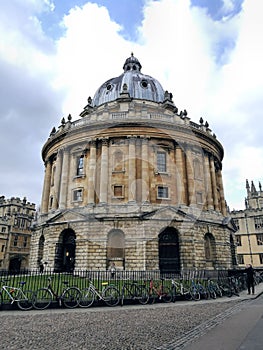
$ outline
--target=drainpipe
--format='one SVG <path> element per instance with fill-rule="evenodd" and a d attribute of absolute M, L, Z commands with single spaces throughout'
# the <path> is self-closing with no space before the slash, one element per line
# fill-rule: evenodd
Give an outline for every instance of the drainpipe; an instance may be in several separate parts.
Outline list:
<path fill-rule="evenodd" d="M 250 239 L 250 234 L 248 228 L 247 215 L 245 212 L 246 231 L 247 233 L 249 248 L 250 260 L 252 267 L 253 265 L 253 258 Z"/>

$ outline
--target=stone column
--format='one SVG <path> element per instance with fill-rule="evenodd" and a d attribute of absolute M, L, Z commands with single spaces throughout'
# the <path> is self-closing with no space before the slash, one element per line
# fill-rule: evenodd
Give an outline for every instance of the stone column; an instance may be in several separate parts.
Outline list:
<path fill-rule="evenodd" d="M 188 196 L 188 205 L 194 204 L 196 203 L 194 190 L 195 190 L 194 178 L 193 165 L 192 157 L 191 148 L 188 146 L 186 150 L 186 170 L 187 178 Z"/>
<path fill-rule="evenodd" d="M 55 175 L 54 180 L 54 187 L 53 200 L 52 209 L 55 210 L 58 208 L 59 198 L 60 192 L 59 194 L 60 188 L 61 173 L 62 157 L 62 152 L 60 149 L 57 154 L 56 167 Z"/>
<path fill-rule="evenodd" d="M 88 189 L 88 204 L 90 205 L 92 204 L 93 205 L 95 201 L 94 198 L 95 184 L 95 180 L 96 160 L 96 141 L 94 140 L 90 142 L 90 150 L 89 169 Z"/>
<path fill-rule="evenodd" d="M 133 202 L 136 201 L 136 163 L 135 144 L 135 137 L 130 137 L 129 140 L 129 151 L 128 158 L 129 156 L 128 163 L 129 178 L 128 185 L 128 200 L 129 202 Z"/>
<path fill-rule="evenodd" d="M 212 193 L 211 182 L 210 165 L 209 155 L 206 153 L 205 152 L 204 159 L 204 168 L 205 182 L 205 186 L 207 202 L 207 208 L 208 210 L 212 210 L 214 209 L 213 202 L 213 197 Z"/>
<path fill-rule="evenodd" d="M 51 160 L 47 160 L 45 166 L 46 164 L 44 182 L 42 195 L 41 212 L 43 214 L 47 214 L 48 212 L 49 198 L 50 194 L 51 176 L 51 168 L 52 170 L 51 164 L 52 166 Z"/>
<path fill-rule="evenodd" d="M 86 149 L 85 152 L 84 164 L 85 168 L 85 182 L 84 186 L 83 201 L 83 205 L 86 206 L 88 202 L 88 194 L 89 176 L 89 159 L 90 159 L 88 155 L 89 153 L 89 149 Z"/>
<path fill-rule="evenodd" d="M 142 195 L 141 199 L 142 203 L 150 201 L 149 200 L 149 165 L 148 146 L 148 140 L 147 138 L 143 138 L 142 141 L 142 161 Z"/>
<path fill-rule="evenodd" d="M 59 202 L 59 207 L 60 209 L 64 209 L 66 208 L 67 198 L 68 181 L 69 167 L 69 151 L 68 149 L 64 149 L 63 159 L 62 166 L 61 182 L 61 186 Z"/>
<path fill-rule="evenodd" d="M 185 170 L 185 157 L 184 152 L 181 147 L 177 144 L 175 151 L 175 162 L 177 173 L 177 188 L 178 204 L 182 204 L 187 205 L 186 191 L 185 188 L 186 175 Z"/>
<path fill-rule="evenodd" d="M 214 209 L 217 211 L 219 211 L 218 199 L 217 192 L 216 176 L 215 171 L 214 161 L 213 157 L 210 157 L 210 168 L 212 183 L 212 191 L 213 195 Z"/>
<path fill-rule="evenodd" d="M 100 192 L 99 199 L 100 203 L 107 203 L 108 200 L 107 196 L 108 190 L 108 165 L 109 161 L 108 156 L 108 147 L 109 143 L 108 139 L 103 139 L 102 142 L 101 161 L 100 181 Z"/>
<path fill-rule="evenodd" d="M 221 210 L 223 215 L 226 216 L 227 216 L 226 203 L 225 204 L 224 190 L 222 177 L 222 173 L 220 169 L 219 169 L 217 173 L 218 175 L 218 181 L 220 189 L 220 194 Z"/>

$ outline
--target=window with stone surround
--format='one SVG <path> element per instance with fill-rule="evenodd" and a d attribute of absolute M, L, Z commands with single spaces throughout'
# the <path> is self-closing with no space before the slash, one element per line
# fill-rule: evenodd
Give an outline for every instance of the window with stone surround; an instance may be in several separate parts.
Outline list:
<path fill-rule="evenodd" d="M 239 264 L 243 265 L 244 263 L 244 256 L 242 254 L 238 254 L 237 256 L 238 264 Z"/>
<path fill-rule="evenodd" d="M 113 185 L 113 196 L 116 198 L 123 198 L 124 196 L 124 186 L 122 185 Z"/>
<path fill-rule="evenodd" d="M 238 231 L 240 229 L 239 224 L 239 219 L 235 218 L 234 217 L 233 221 Z"/>
<path fill-rule="evenodd" d="M 242 242 L 241 237 L 240 235 L 236 235 L 236 238 L 237 246 L 242 246 Z"/>
<path fill-rule="evenodd" d="M 76 202 L 82 201 L 83 197 L 83 189 L 76 189 L 74 190 L 73 191 L 73 201 Z"/>
<path fill-rule="evenodd" d="M 51 186 L 54 186 L 54 182 L 56 170 L 56 166 L 54 165 L 52 169 L 51 182 Z"/>
<path fill-rule="evenodd" d="M 166 152 L 160 151 L 158 151 L 156 156 L 157 158 L 157 171 L 160 172 L 167 172 L 167 156 Z"/>
<path fill-rule="evenodd" d="M 202 192 L 196 192 L 196 198 L 197 204 L 203 204 L 203 196 Z"/>
<path fill-rule="evenodd" d="M 84 173 L 84 155 L 80 155 L 82 156 L 78 156 L 77 159 L 77 168 L 76 175 L 78 176 L 82 176 Z"/>
<path fill-rule="evenodd" d="M 15 248 L 18 244 L 18 235 L 15 235 L 14 238 L 13 245 Z"/>
<path fill-rule="evenodd" d="M 261 217 L 254 217 L 255 230 L 256 229 L 263 229 L 263 217 L 259 216 Z"/>
<path fill-rule="evenodd" d="M 258 234 L 256 235 L 257 241 L 257 245 L 263 245 L 263 234 Z"/>
<path fill-rule="evenodd" d="M 157 199 L 168 199 L 169 197 L 169 191 L 167 186 L 158 186 L 157 191 Z"/>

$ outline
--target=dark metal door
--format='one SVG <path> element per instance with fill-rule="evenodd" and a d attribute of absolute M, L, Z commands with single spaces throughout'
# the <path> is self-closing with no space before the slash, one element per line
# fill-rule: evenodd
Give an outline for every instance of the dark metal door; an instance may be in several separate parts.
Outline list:
<path fill-rule="evenodd" d="M 179 241 L 178 232 L 173 228 L 168 228 L 159 234 L 159 266 L 161 273 L 180 273 L 180 262 Z"/>

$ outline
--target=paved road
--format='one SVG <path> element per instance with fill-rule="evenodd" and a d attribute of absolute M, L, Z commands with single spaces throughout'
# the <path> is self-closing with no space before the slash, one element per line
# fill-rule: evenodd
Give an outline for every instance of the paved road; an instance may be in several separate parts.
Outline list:
<path fill-rule="evenodd" d="M 227 350 L 263 350 L 263 297 L 262 295 L 255 299 L 244 304 L 229 317 L 225 321 L 195 340 L 191 345 L 184 347 L 185 350 L 204 350 L 208 349 Z"/>

